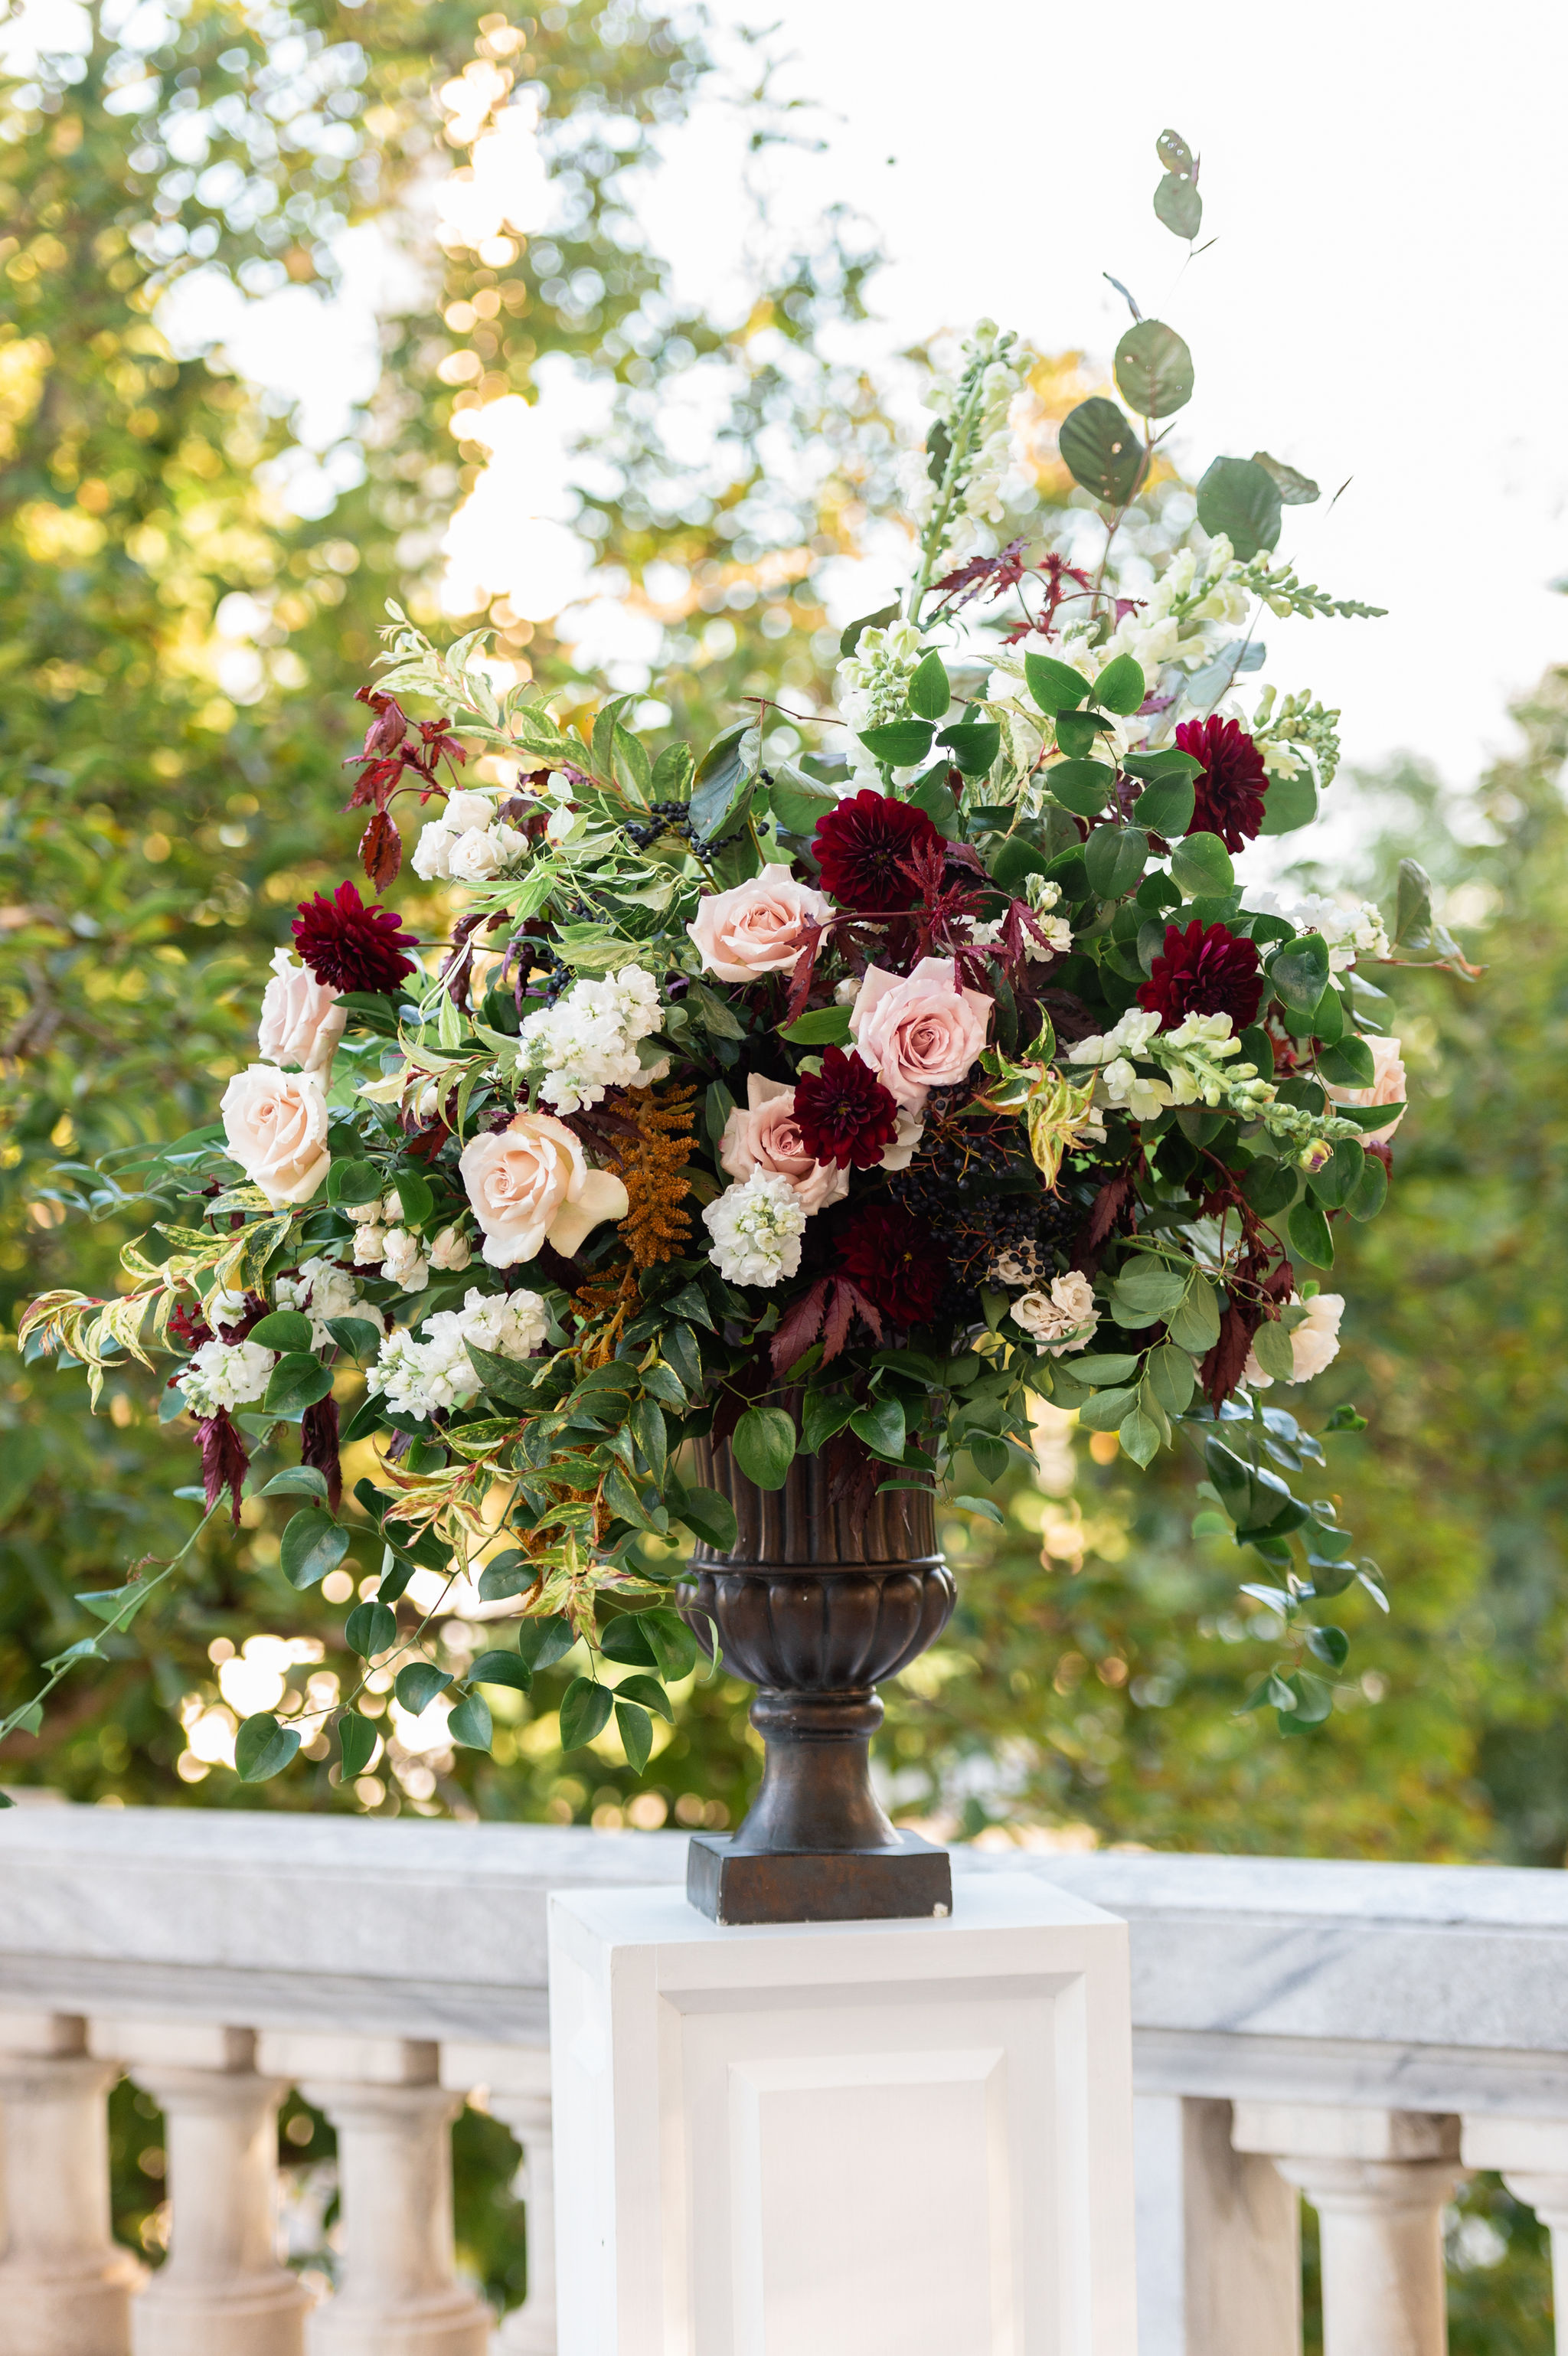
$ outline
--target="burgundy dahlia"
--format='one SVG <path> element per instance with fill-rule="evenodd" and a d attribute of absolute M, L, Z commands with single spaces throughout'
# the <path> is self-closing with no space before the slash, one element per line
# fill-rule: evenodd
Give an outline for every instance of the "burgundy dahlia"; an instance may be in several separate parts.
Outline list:
<path fill-rule="evenodd" d="M 874 1205 L 864 1210 L 842 1236 L 839 1244 L 839 1272 L 849 1279 L 874 1306 L 899 1325 L 907 1327 L 925 1323 L 934 1312 L 946 1274 L 946 1259 L 929 1226 L 907 1211 L 898 1206 Z"/>
<path fill-rule="evenodd" d="M 861 1058 L 831 1045 L 825 1050 L 820 1076 L 801 1075 L 795 1087 L 795 1116 L 806 1151 L 819 1163 L 836 1162 L 838 1168 L 876 1166 L 897 1131 L 897 1101 Z"/>
<path fill-rule="evenodd" d="M 943 839 L 924 810 L 868 788 L 843 799 L 817 822 L 811 848 L 820 865 L 823 886 L 839 904 L 869 913 L 908 911 L 919 895 L 916 882 L 902 870 L 912 853 L 929 847 L 943 851 Z"/>
<path fill-rule="evenodd" d="M 1238 1033 L 1254 1021 L 1264 989 L 1258 951 L 1253 941 L 1233 935 L 1221 922 L 1205 927 L 1195 917 L 1184 930 L 1173 925 L 1167 927 L 1163 953 L 1154 960 L 1148 980 L 1138 989 L 1139 1006 L 1160 1015 L 1162 1028 L 1175 1028 L 1187 1014 L 1229 1014 Z"/>
<path fill-rule="evenodd" d="M 301 958 L 318 981 L 339 991 L 390 993 L 404 978 L 416 970 L 415 962 L 401 952 L 417 946 L 417 937 L 402 932 L 399 916 L 377 904 L 366 906 L 353 883 L 344 881 L 330 900 L 320 893 L 300 905 L 291 929 Z"/>
<path fill-rule="evenodd" d="M 1189 830 L 1218 835 L 1232 853 L 1258 834 L 1264 814 L 1267 780 L 1264 761 L 1253 738 L 1233 721 L 1212 716 L 1204 721 L 1185 723 L 1176 730 L 1177 746 L 1203 764 L 1195 780 L 1195 809 Z"/>

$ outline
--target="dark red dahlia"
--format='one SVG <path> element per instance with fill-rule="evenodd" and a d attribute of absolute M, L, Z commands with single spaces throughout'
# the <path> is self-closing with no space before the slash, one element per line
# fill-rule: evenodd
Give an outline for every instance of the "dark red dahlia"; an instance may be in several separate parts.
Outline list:
<path fill-rule="evenodd" d="M 902 863 L 922 849 L 944 850 L 943 839 L 924 810 L 868 788 L 843 799 L 817 822 L 811 848 L 820 865 L 823 886 L 839 904 L 869 913 L 907 911 L 919 896 L 917 884 L 903 872 Z"/>
<path fill-rule="evenodd" d="M 947 1272 L 946 1258 L 929 1226 L 901 1206 L 869 1205 L 847 1229 L 839 1241 L 839 1273 L 848 1278 L 873 1304 L 897 1324 L 907 1327 L 925 1323 L 934 1312 Z"/>
<path fill-rule="evenodd" d="M 402 932 L 400 916 L 377 904 L 366 906 L 353 883 L 344 881 L 330 900 L 320 893 L 300 905 L 291 928 L 299 955 L 318 982 L 340 991 L 389 993 L 417 967 L 402 951 L 417 947 L 417 937 Z"/>
<path fill-rule="evenodd" d="M 1154 960 L 1149 978 L 1136 993 L 1141 1008 L 1159 1013 L 1162 1029 L 1176 1027 L 1187 1014 L 1229 1013 L 1237 1033 L 1254 1022 L 1264 988 L 1258 950 L 1252 941 L 1233 935 L 1221 922 L 1204 927 L 1196 917 L 1183 930 L 1173 925 L 1167 927 L 1163 953 Z"/>
<path fill-rule="evenodd" d="M 1183 723 L 1176 731 L 1177 746 L 1204 765 L 1194 781 L 1196 798 L 1190 830 L 1218 835 L 1232 852 L 1241 851 L 1260 830 L 1264 813 L 1267 778 L 1263 758 L 1253 738 L 1234 722 L 1211 715 L 1206 721 Z"/>
<path fill-rule="evenodd" d="M 836 1162 L 840 1169 L 875 1167 L 897 1132 L 897 1101 L 860 1057 L 830 1045 L 825 1051 L 820 1076 L 802 1075 L 795 1089 L 795 1114 L 806 1151 L 819 1163 Z"/>

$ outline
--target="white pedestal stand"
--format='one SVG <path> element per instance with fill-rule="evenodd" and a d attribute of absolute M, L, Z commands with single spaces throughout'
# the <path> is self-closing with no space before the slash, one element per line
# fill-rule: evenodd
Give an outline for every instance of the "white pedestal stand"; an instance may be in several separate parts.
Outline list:
<path fill-rule="evenodd" d="M 550 1984 L 557 2162 L 560 2356 L 1135 2356 L 1131 2058 L 1125 1925 L 1033 1878 L 966 1876 L 952 1920 L 720 1928 L 667 1888 L 560 1893 L 550 1900 Z"/>

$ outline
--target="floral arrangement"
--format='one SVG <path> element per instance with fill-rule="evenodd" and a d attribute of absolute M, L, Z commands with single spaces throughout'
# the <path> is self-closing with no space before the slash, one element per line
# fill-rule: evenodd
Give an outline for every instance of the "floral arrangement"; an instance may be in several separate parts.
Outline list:
<path fill-rule="evenodd" d="M 1276 551 L 1284 522 L 1317 487 L 1267 454 L 1216 457 L 1189 498 L 1165 467 L 1161 445 L 1194 385 L 1190 353 L 1170 326 L 1135 315 L 1115 355 L 1115 391 L 1085 400 L 1060 426 L 1060 455 L 1082 491 L 1064 544 L 998 543 L 1027 351 L 983 324 L 944 387 L 910 486 L 915 574 L 906 597 L 845 632 L 838 708 L 849 755 L 775 753 L 763 707 L 706 748 L 645 744 L 616 698 L 579 732 L 527 685 L 498 695 L 474 632 L 443 654 L 395 606 L 353 792 L 372 894 L 396 881 L 411 796 L 421 818 L 411 864 L 455 911 L 448 937 L 425 942 L 350 881 L 302 905 L 260 1001 L 256 1060 L 228 1082 L 215 1125 L 144 1156 L 135 1181 L 158 1213 L 112 1302 L 54 1292 L 28 1311 L 23 1335 L 89 1366 L 175 1355 L 165 1412 L 198 1442 L 208 1513 L 238 1505 L 254 1456 L 298 1452 L 260 1489 L 302 1499 L 282 1537 L 283 1570 L 302 1590 L 333 1569 L 367 1526 L 384 1547 L 379 1586 L 347 1614 L 347 1646 L 418 1710 L 444 1696 L 452 1741 L 488 1744 L 487 1684 L 519 1687 L 583 1638 L 591 1653 L 561 1710 L 568 1746 L 615 1723 L 635 1766 L 696 1646 L 672 1601 L 682 1527 L 722 1552 L 736 1528 L 729 1500 L 689 1481 L 682 1443 L 714 1433 L 755 1483 L 779 1488 L 797 1451 L 824 1455 L 841 1494 L 993 1482 L 1029 1458 L 1035 1402 L 1068 1408 L 1141 1466 L 1181 1442 L 1201 1457 L 1200 1534 L 1232 1534 L 1284 1639 L 1251 1696 L 1293 1731 L 1326 1718 L 1348 1640 L 1317 1608 L 1357 1581 L 1384 1599 L 1330 1506 L 1291 1487 L 1322 1446 L 1278 1398 L 1334 1358 L 1343 1301 L 1326 1287 L 1340 1226 L 1383 1205 L 1406 1081 L 1376 970 L 1415 958 L 1462 965 L 1408 862 L 1394 914 L 1243 884 L 1234 864 L 1258 841 L 1307 825 L 1335 777 L 1338 715 L 1306 695 L 1253 691 L 1263 615 L 1369 615 L 1307 584 Z M 515 1602 L 510 1635 L 454 1684 L 404 1595 L 420 1568 Z M 313 1730 L 305 1699 L 240 1729 L 240 1773 L 274 1773 Z M 1194 234 L 1197 165 L 1168 133 L 1157 209 L 1179 235 Z M 124 1627 L 172 1566 L 81 1601 L 110 1628 Z M 363 1771 L 378 1736 L 349 1694 L 336 1721 L 345 1780 Z M 369 1439 L 379 1468 L 343 1506 L 340 1448 Z M 42 1695 L 0 1723 L 37 1727 Z"/>

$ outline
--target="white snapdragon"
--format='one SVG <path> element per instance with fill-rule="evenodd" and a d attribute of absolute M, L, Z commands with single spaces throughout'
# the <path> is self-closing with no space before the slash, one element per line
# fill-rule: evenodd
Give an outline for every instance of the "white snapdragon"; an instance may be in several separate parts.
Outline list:
<path fill-rule="evenodd" d="M 1127 1109 L 1137 1121 L 1153 1119 L 1175 1099 L 1171 1086 L 1163 1079 L 1139 1075 L 1126 1057 L 1116 1057 L 1102 1068 L 1096 1088 L 1096 1098 L 1115 1108 Z"/>
<path fill-rule="evenodd" d="M 1111 1031 L 1102 1034 L 1093 1034 L 1061 1050 L 1062 1059 L 1075 1064 L 1107 1065 L 1118 1058 L 1143 1055 L 1160 1027 L 1159 1013 L 1134 1006 L 1125 1012 Z"/>
<path fill-rule="evenodd" d="M 247 1341 L 231 1345 L 216 1338 L 199 1346 L 193 1355 L 191 1365 L 176 1380 L 187 1410 L 200 1419 L 261 1400 L 276 1359 L 274 1353 Z"/>
<path fill-rule="evenodd" d="M 1250 887 L 1243 896 L 1243 906 L 1248 912 L 1276 916 L 1292 925 L 1297 933 L 1317 930 L 1328 944 L 1331 976 L 1341 974 L 1360 958 L 1386 959 L 1392 953 L 1384 922 L 1376 905 L 1369 902 L 1343 905 L 1314 893 L 1296 894 L 1265 887 Z"/>
<path fill-rule="evenodd" d="M 368 1377 L 369 1390 L 383 1394 L 389 1406 L 423 1420 L 436 1411 L 467 1404 L 482 1388 L 482 1381 L 468 1353 L 467 1344 L 516 1361 L 528 1357 L 547 1335 L 548 1316 L 542 1297 L 526 1289 L 507 1294 L 488 1294 L 470 1289 L 461 1310 L 438 1312 L 426 1321 L 420 1339 L 401 1328 L 388 1336 Z"/>
<path fill-rule="evenodd" d="M 451 794 L 440 817 L 423 826 L 412 857 L 413 870 L 426 881 L 448 880 L 471 883 L 488 881 L 526 855 L 529 847 L 526 835 L 498 820 L 494 798 L 477 791 L 465 790 Z"/>
<path fill-rule="evenodd" d="M 907 688 L 922 657 L 921 633 L 908 621 L 896 621 L 885 626 L 864 630 L 853 654 L 839 664 L 837 673 L 837 706 L 846 725 L 855 733 L 849 754 L 852 773 L 847 790 L 855 791 L 865 786 L 880 787 L 881 774 L 875 757 L 859 740 L 859 733 L 907 715 Z M 918 771 L 894 771 L 895 780 L 913 776 Z"/>
<path fill-rule="evenodd" d="M 668 1062 L 645 1069 L 638 1055 L 638 1044 L 659 1029 L 663 1012 L 656 981 L 639 967 L 628 966 L 602 980 L 580 980 L 555 1005 L 529 1015 L 519 1027 L 518 1055 L 519 1070 L 539 1077 L 539 1096 L 559 1113 L 569 1113 L 599 1102 L 612 1086 L 643 1087 L 664 1075 Z"/>
<path fill-rule="evenodd" d="M 728 1281 L 771 1287 L 799 1270 L 801 1240 L 807 1216 L 789 1179 L 759 1170 L 744 1182 L 731 1184 L 701 1215 L 713 1240 L 708 1256 Z"/>
<path fill-rule="evenodd" d="M 384 1329 L 380 1311 L 364 1301 L 359 1286 L 350 1272 L 320 1255 L 304 1261 L 292 1274 L 278 1279 L 275 1288 L 276 1307 L 308 1312 L 312 1322 L 312 1347 L 318 1350 L 327 1347 L 332 1338 L 326 1328 L 328 1320 L 353 1316 Z"/>
<path fill-rule="evenodd" d="M 431 1271 L 430 1260 L 420 1248 L 419 1238 L 402 1226 L 396 1226 L 384 1230 L 382 1248 L 382 1275 L 406 1292 L 423 1290 L 428 1284 Z"/>
<path fill-rule="evenodd" d="M 982 528 L 1004 521 L 1003 484 L 1017 462 L 1010 420 L 1014 402 L 1023 384 L 1031 355 L 1016 335 L 983 319 L 963 347 L 961 373 L 955 385 L 936 385 L 927 402 L 955 443 L 964 442 L 955 466 L 949 465 L 948 504 L 939 545 L 931 552 L 931 573 L 947 569 L 968 555 L 979 540 Z M 912 452 L 906 463 L 903 483 L 909 511 L 923 541 L 944 488 L 932 478 L 927 454 Z"/>

